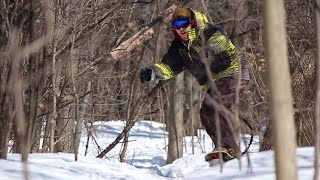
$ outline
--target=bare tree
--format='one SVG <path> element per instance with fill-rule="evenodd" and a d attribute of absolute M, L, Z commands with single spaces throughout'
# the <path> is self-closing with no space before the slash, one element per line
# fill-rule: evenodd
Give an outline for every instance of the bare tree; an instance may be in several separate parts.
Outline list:
<path fill-rule="evenodd" d="M 183 74 L 181 74 L 176 77 L 174 81 L 171 81 L 171 87 L 172 91 L 170 94 L 169 99 L 170 97 L 169 104 L 169 110 L 168 119 L 166 123 L 169 134 L 168 141 L 169 139 L 168 145 L 167 164 L 171 163 L 175 160 L 183 156 L 183 140 L 184 130 L 183 103 L 183 94 L 184 78 Z"/>
<path fill-rule="evenodd" d="M 320 163 L 319 165 L 320 151 L 320 1 L 318 0 L 316 0 L 315 3 L 315 13 L 316 23 L 317 31 L 316 29 L 317 35 L 317 58 L 315 62 L 316 72 L 316 86 L 317 86 L 316 90 L 315 109 L 315 118 L 316 130 L 315 149 L 315 167 L 314 180 L 318 180 L 319 178 L 319 169 Z"/>
<path fill-rule="evenodd" d="M 265 12 L 264 17 L 264 26 L 266 54 L 268 61 L 268 67 L 269 81 L 271 92 L 271 107 L 272 117 L 271 121 L 272 128 L 273 142 L 275 153 L 276 175 L 278 179 L 297 179 L 296 162 L 296 149 L 295 128 L 294 124 L 291 87 L 291 81 L 289 71 L 289 67 L 286 41 L 285 18 L 284 2 L 275 0 L 264 0 L 264 7 Z M 277 33 L 273 32 L 277 28 Z"/>

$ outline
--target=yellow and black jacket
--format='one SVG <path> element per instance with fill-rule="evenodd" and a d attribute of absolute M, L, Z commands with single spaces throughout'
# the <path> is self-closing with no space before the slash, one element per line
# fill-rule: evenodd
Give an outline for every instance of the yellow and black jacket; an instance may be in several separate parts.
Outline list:
<path fill-rule="evenodd" d="M 189 42 L 186 44 L 175 38 L 171 44 L 169 50 L 163 57 L 161 61 L 150 66 L 148 68 L 152 69 L 152 73 L 151 80 L 157 80 L 155 79 L 165 80 L 170 79 L 186 69 L 188 69 L 202 87 L 206 90 L 208 89 L 208 76 L 207 78 L 205 67 L 200 58 L 201 49 L 203 50 L 210 69 L 212 73 L 213 81 L 225 77 L 235 77 L 239 76 L 239 71 L 241 71 L 241 79 L 249 79 L 248 65 L 240 51 L 238 51 L 220 26 L 213 25 L 209 24 L 207 18 L 199 12 L 193 11 L 194 15 L 196 18 L 198 26 L 192 29 L 188 32 Z M 201 37 L 204 38 L 205 45 L 203 47 Z M 201 32 L 204 36 L 200 36 Z"/>

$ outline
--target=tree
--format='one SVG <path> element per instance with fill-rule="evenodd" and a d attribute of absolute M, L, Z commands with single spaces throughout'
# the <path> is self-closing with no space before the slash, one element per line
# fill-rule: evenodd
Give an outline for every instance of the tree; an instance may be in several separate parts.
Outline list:
<path fill-rule="evenodd" d="M 296 145 L 295 130 L 293 114 L 293 105 L 291 89 L 291 81 L 289 71 L 289 67 L 287 51 L 285 25 L 285 13 L 283 1 L 273 0 L 264 0 L 264 29 L 266 53 L 268 61 L 268 74 L 271 93 L 271 122 L 273 142 L 275 153 L 276 175 L 278 179 L 297 179 L 296 162 Z M 277 30 L 275 34 L 275 29 Z"/>
<path fill-rule="evenodd" d="M 174 81 L 171 81 L 171 88 L 169 88 L 173 91 L 170 93 L 169 100 L 169 110 L 168 119 L 166 123 L 169 134 L 168 150 L 167 159 L 167 164 L 171 163 L 175 160 L 183 156 L 183 145 L 184 125 L 183 110 L 184 106 L 183 99 L 183 94 L 184 78 L 183 74 L 181 74 L 176 77 Z"/>
<path fill-rule="evenodd" d="M 316 24 L 317 30 L 316 28 L 317 36 L 317 58 L 315 63 L 316 69 L 316 89 L 315 108 L 315 118 L 316 130 L 315 149 L 315 169 L 314 180 L 320 179 L 319 178 L 319 169 L 320 163 L 319 165 L 320 151 L 319 153 L 320 149 L 320 4 L 319 0 L 316 0 L 315 3 L 315 12 Z"/>

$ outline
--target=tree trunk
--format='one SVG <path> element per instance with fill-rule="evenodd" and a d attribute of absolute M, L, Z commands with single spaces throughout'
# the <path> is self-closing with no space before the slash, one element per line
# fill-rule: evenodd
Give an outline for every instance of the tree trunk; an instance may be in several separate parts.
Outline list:
<path fill-rule="evenodd" d="M 260 146 L 259 151 L 264 151 L 272 149 L 272 143 L 271 130 L 270 123 L 268 123 L 266 130 L 263 135 L 263 137 L 261 141 L 262 141 Z"/>
<path fill-rule="evenodd" d="M 297 179 L 296 156 L 296 141 L 295 126 L 294 124 L 291 87 L 291 80 L 289 72 L 289 67 L 286 42 L 285 15 L 284 2 L 281 0 L 264 0 L 264 26 L 266 54 L 268 61 L 268 72 L 271 94 L 271 124 L 275 154 L 276 174 L 277 179 L 280 180 L 288 179 L 293 180 Z"/>
<path fill-rule="evenodd" d="M 49 149 L 51 153 L 54 152 L 54 140 L 56 124 L 57 116 L 57 95 L 56 78 L 56 44 L 54 39 L 53 44 L 53 48 L 52 67 L 52 86 L 53 106 L 53 110 L 52 115 L 50 115 L 48 120 L 49 128 Z"/>
<path fill-rule="evenodd" d="M 50 127 L 49 120 L 50 116 L 48 113 L 48 115 L 42 118 L 42 124 L 45 124 L 44 131 L 44 136 L 42 142 L 42 147 L 40 147 L 40 151 L 43 152 L 47 152 L 49 148 L 50 144 L 49 138 L 50 134 Z"/>
<path fill-rule="evenodd" d="M 184 73 L 184 77 L 185 81 L 184 80 L 185 85 L 184 85 L 185 87 L 183 91 L 185 99 L 185 103 L 183 104 L 184 110 L 184 124 L 185 134 L 188 136 L 192 136 L 196 135 L 194 134 L 193 109 L 192 103 L 193 97 L 193 91 L 192 93 L 193 86 L 192 82 L 193 83 L 191 75 L 188 73 Z"/>
<path fill-rule="evenodd" d="M 0 106 L 0 125 L 1 129 L 0 134 L 0 159 L 7 159 L 8 148 L 9 136 L 12 123 L 12 118 L 9 117 L 9 113 L 10 114 L 8 101 L 6 100 L 7 98 L 8 97 L 4 96 Z"/>
<path fill-rule="evenodd" d="M 184 129 L 183 118 L 183 91 L 184 81 L 183 74 L 180 74 L 180 75 L 176 77 L 174 81 L 171 82 L 171 87 L 172 93 L 170 93 L 170 100 L 169 109 L 170 113 L 169 115 L 169 119 L 167 123 L 169 135 L 168 150 L 167 160 L 167 164 L 171 163 L 175 160 L 183 156 L 183 133 Z"/>
<path fill-rule="evenodd" d="M 74 126 L 72 114 L 69 112 L 72 112 L 72 108 L 70 106 L 66 106 L 68 107 L 63 108 L 58 114 L 56 122 L 55 133 L 55 135 L 54 152 L 58 152 L 73 153 L 74 151 L 73 145 L 74 131 Z"/>
<path fill-rule="evenodd" d="M 295 108 L 299 109 L 306 109 L 313 106 L 315 95 L 315 84 L 316 86 L 315 79 L 316 79 L 315 74 L 315 65 L 314 67 L 315 59 L 315 54 L 313 50 L 307 50 L 296 63 L 297 64 L 292 73 L 292 89 L 294 101 Z M 313 146 L 315 141 L 314 122 L 314 115 L 312 112 L 302 111 L 298 111 L 295 116 L 296 121 L 297 133 L 297 141 L 299 146 Z"/>
<path fill-rule="evenodd" d="M 80 140 L 82 132 L 82 127 L 84 120 L 85 116 L 84 118 L 86 107 L 86 106 L 88 103 L 89 97 L 89 93 L 88 95 L 84 97 L 82 105 L 80 107 L 79 111 L 80 111 L 77 123 L 75 129 L 75 138 L 74 142 L 75 150 L 75 154 L 78 153 L 80 142 Z M 90 90 L 91 92 L 91 84 L 90 80 L 87 84 L 86 95 Z"/>
<path fill-rule="evenodd" d="M 38 101 L 38 95 L 37 97 L 40 82 L 38 78 L 40 78 L 38 75 L 39 73 L 37 65 L 38 65 L 39 59 L 36 55 L 31 54 L 29 58 L 29 65 L 28 69 L 29 75 L 29 79 L 28 79 L 30 91 L 29 96 L 29 104 L 28 102 L 29 107 L 27 111 L 27 126 L 26 139 L 28 147 L 28 151 L 31 151 L 31 145 L 33 141 L 33 137 L 35 137 L 36 116 Z M 29 42 L 32 42 L 35 38 L 35 33 L 34 24 L 33 20 L 35 19 L 34 16 L 34 8 L 33 1 L 29 1 L 29 18 L 28 26 Z"/>
<path fill-rule="evenodd" d="M 315 121 L 316 128 L 315 148 L 315 167 L 314 180 L 318 180 L 319 178 L 319 166 L 320 166 L 319 162 L 320 154 L 319 156 L 320 146 L 320 1 L 318 0 L 316 0 L 315 3 L 315 14 L 316 20 L 317 44 L 317 58 L 315 62 L 316 70 L 316 89 L 315 108 Z"/>

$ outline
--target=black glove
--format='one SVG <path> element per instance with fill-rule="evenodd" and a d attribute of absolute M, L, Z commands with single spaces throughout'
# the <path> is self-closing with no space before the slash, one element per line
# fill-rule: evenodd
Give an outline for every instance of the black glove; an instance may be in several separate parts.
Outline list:
<path fill-rule="evenodd" d="M 147 81 L 150 81 L 151 80 L 152 70 L 153 69 L 148 68 L 144 68 L 146 69 L 141 70 L 140 75 L 140 81 L 143 83 Z"/>

